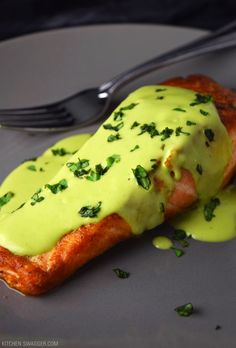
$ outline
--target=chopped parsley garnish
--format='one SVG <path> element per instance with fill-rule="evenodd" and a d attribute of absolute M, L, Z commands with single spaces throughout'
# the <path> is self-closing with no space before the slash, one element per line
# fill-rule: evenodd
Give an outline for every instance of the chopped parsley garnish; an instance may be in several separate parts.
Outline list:
<path fill-rule="evenodd" d="M 8 192 L 2 196 L 0 198 L 0 208 L 6 204 L 14 197 L 14 193 L 10 191 Z"/>
<path fill-rule="evenodd" d="M 187 120 L 186 123 L 187 127 L 188 126 L 196 125 L 196 123 L 189 120 Z"/>
<path fill-rule="evenodd" d="M 85 159 L 78 160 L 80 161 L 76 162 L 68 162 L 66 165 L 69 169 L 72 173 L 73 171 L 74 176 L 81 178 L 85 175 L 89 173 L 90 169 L 84 169 L 87 168 L 89 165 L 89 160 Z"/>
<path fill-rule="evenodd" d="M 96 181 L 100 180 L 101 176 L 105 174 L 113 164 L 119 162 L 120 160 L 120 155 L 116 154 L 110 156 L 106 159 L 107 165 L 103 166 L 104 165 L 100 164 L 95 165 L 95 169 L 93 169 L 89 168 L 89 160 L 85 159 L 79 160 L 78 162 L 74 163 L 75 162 L 70 162 L 66 164 L 70 171 L 77 177 L 81 179 L 85 178 L 88 180 L 92 181 Z"/>
<path fill-rule="evenodd" d="M 154 170 L 157 169 L 160 164 L 160 161 L 158 161 L 155 159 L 150 159 L 151 162 L 156 162 L 150 167 Z"/>
<path fill-rule="evenodd" d="M 114 119 L 113 117 L 114 121 L 118 121 L 122 120 L 123 116 L 124 116 L 124 112 L 120 109 L 119 111 L 115 112 L 114 113 Z"/>
<path fill-rule="evenodd" d="M 101 176 L 102 174 L 103 176 L 102 168 L 100 169 L 99 165 L 96 165 L 95 168 L 95 170 L 92 170 L 88 176 L 86 176 L 86 179 L 94 182 L 100 180 Z"/>
<path fill-rule="evenodd" d="M 52 185 L 48 184 L 45 185 L 45 188 L 48 188 L 53 194 L 57 194 L 57 193 L 62 191 L 66 189 L 67 187 L 68 189 L 68 184 L 66 179 L 64 179 L 60 180 L 57 184 Z"/>
<path fill-rule="evenodd" d="M 159 92 L 166 91 L 166 88 L 158 88 L 154 91 Z"/>
<path fill-rule="evenodd" d="M 28 170 L 35 171 L 36 173 L 37 170 L 35 165 L 31 165 L 27 167 Z"/>
<path fill-rule="evenodd" d="M 121 268 L 116 268 L 114 269 L 113 270 L 115 274 L 116 274 L 118 278 L 125 279 L 127 279 L 130 275 L 130 273 L 120 269 Z"/>
<path fill-rule="evenodd" d="M 28 168 L 26 169 L 36 172 L 37 170 L 37 169 L 35 165 L 31 165 L 25 168 Z M 44 172 L 45 171 L 41 166 L 39 169 L 40 172 Z"/>
<path fill-rule="evenodd" d="M 173 239 L 179 241 L 179 240 L 183 240 L 187 238 L 187 235 L 185 231 L 181 229 L 176 229 L 174 232 Z"/>
<path fill-rule="evenodd" d="M 103 127 L 104 129 L 109 130 L 113 130 L 118 132 L 124 125 L 123 121 L 122 123 L 121 121 L 120 123 L 115 126 L 114 126 L 111 124 L 104 124 Z"/>
<path fill-rule="evenodd" d="M 32 200 L 31 205 L 33 206 L 37 203 L 39 203 L 45 199 L 45 197 L 41 196 L 40 197 L 40 193 L 43 191 L 40 189 L 31 197 Z"/>
<path fill-rule="evenodd" d="M 112 154 L 114 155 L 110 156 L 106 159 L 107 163 L 107 167 L 109 168 L 115 163 L 121 162 L 120 161 L 120 155 L 116 154 Z"/>
<path fill-rule="evenodd" d="M 193 102 L 189 104 L 191 105 L 189 106 L 193 106 L 201 104 L 205 104 L 212 101 L 213 99 L 211 95 L 203 95 L 199 93 L 196 93 L 195 96 L 195 98 Z"/>
<path fill-rule="evenodd" d="M 208 116 L 209 114 L 210 113 L 204 110 L 200 109 L 200 113 L 204 116 Z"/>
<path fill-rule="evenodd" d="M 79 213 L 81 217 L 87 217 L 92 218 L 97 217 L 97 215 L 100 211 L 101 210 L 101 206 L 102 202 L 100 201 L 94 206 L 86 206 L 82 207 L 79 211 Z"/>
<path fill-rule="evenodd" d="M 156 163 L 155 163 L 150 167 L 154 170 L 156 170 L 158 168 L 158 164 Z"/>
<path fill-rule="evenodd" d="M 68 155 L 73 153 L 69 152 L 64 148 L 55 148 L 57 149 L 52 149 L 51 151 L 54 156 L 63 156 Z"/>
<path fill-rule="evenodd" d="M 144 124 L 140 126 L 141 132 L 137 135 L 141 135 L 145 133 L 148 133 L 152 139 L 155 136 L 159 135 L 159 133 L 157 129 L 156 128 L 156 124 L 153 122 L 149 123 L 151 124 Z"/>
<path fill-rule="evenodd" d="M 22 208 L 25 204 L 25 202 L 23 203 L 17 208 L 10 213 L 13 213 L 18 210 Z"/>
<path fill-rule="evenodd" d="M 107 141 L 110 142 L 116 141 L 121 139 L 121 137 L 119 133 L 115 134 L 117 135 L 112 135 L 108 136 Z"/>
<path fill-rule="evenodd" d="M 183 248 L 184 246 L 184 248 L 189 246 L 189 244 L 187 240 L 186 239 L 188 238 L 186 232 L 184 230 L 180 229 L 176 229 L 174 232 L 173 237 L 174 240 L 178 241 L 181 245 Z M 184 255 L 182 253 L 183 251 L 179 249 L 177 250 L 180 250 L 180 254 L 181 254 L 180 256 Z M 177 254 L 178 254 L 179 254 L 179 251 L 177 251 Z M 179 256 L 177 255 L 175 255 L 177 256 Z"/>
<path fill-rule="evenodd" d="M 132 169 L 134 175 L 139 186 L 141 186 L 146 190 L 148 190 L 149 189 L 151 185 L 151 181 L 147 172 L 141 165 L 139 165 L 134 169 Z"/>
<path fill-rule="evenodd" d="M 164 213 L 165 211 L 165 206 L 163 202 L 160 202 L 160 210 L 159 208 L 160 212 L 160 213 Z"/>
<path fill-rule="evenodd" d="M 204 205 L 204 216 L 206 221 L 210 221 L 215 217 L 214 212 L 216 208 L 216 207 L 220 205 L 220 201 L 219 198 L 215 197 L 217 198 L 211 198 L 209 202 L 208 203 Z"/>
<path fill-rule="evenodd" d="M 32 161 L 36 161 L 37 159 L 37 157 L 32 158 L 26 159 L 21 162 L 22 164 L 26 162 Z"/>
<path fill-rule="evenodd" d="M 139 124 L 136 120 L 132 125 L 130 129 L 134 129 L 136 127 L 140 125 L 140 122 Z"/>
<path fill-rule="evenodd" d="M 103 167 L 100 163 L 96 165 L 94 170 L 90 170 L 90 172 L 88 176 L 86 176 L 86 179 L 92 181 L 96 181 L 100 180 L 101 176 L 105 174 L 112 166 L 115 162 L 116 163 L 120 161 L 120 155 L 115 154 L 111 156 L 110 156 L 106 159 L 107 163 L 107 166 Z"/>
<path fill-rule="evenodd" d="M 159 96 L 155 98 L 158 100 L 163 100 L 164 98 L 164 96 Z"/>
<path fill-rule="evenodd" d="M 140 148 L 139 145 L 135 145 L 135 147 L 134 148 L 130 150 L 130 152 L 134 152 L 136 150 Z"/>
<path fill-rule="evenodd" d="M 200 175 L 202 175 L 203 171 L 202 167 L 199 163 L 198 165 L 197 163 L 196 170 L 199 174 Z"/>
<path fill-rule="evenodd" d="M 179 107 L 172 109 L 174 111 L 182 112 L 186 112 L 186 110 Z"/>
<path fill-rule="evenodd" d="M 189 242 L 185 239 L 186 240 L 180 240 L 179 243 L 180 243 L 183 248 L 184 246 L 184 248 L 189 246 Z"/>
<path fill-rule="evenodd" d="M 184 255 L 184 251 L 181 249 L 174 247 L 170 248 L 175 252 L 176 257 L 182 257 Z"/>
<path fill-rule="evenodd" d="M 129 106 L 121 107 L 118 111 L 114 112 L 114 118 L 112 118 L 116 121 L 121 121 L 124 115 L 125 115 L 124 111 L 131 110 L 137 105 L 139 104 L 137 103 L 130 103 L 132 104 L 127 105 Z"/>
<path fill-rule="evenodd" d="M 138 103 L 132 103 L 126 106 L 121 108 L 123 111 L 130 110 L 132 110 L 136 105 L 137 107 Z"/>
<path fill-rule="evenodd" d="M 182 127 L 177 127 L 175 131 L 175 135 L 178 136 L 182 135 L 181 134 L 189 135 L 191 134 L 182 130 Z"/>
<path fill-rule="evenodd" d="M 204 132 L 205 135 L 210 142 L 214 141 L 214 132 L 210 129 L 205 129 Z"/>
<path fill-rule="evenodd" d="M 167 127 L 160 132 L 161 137 L 161 141 L 163 141 L 167 139 L 168 138 L 173 134 L 174 130 Z"/>
<path fill-rule="evenodd" d="M 187 317 L 189 316 L 193 313 L 194 309 L 193 305 L 191 304 L 193 303 L 188 303 L 177 307 L 174 309 L 180 317 L 181 316 Z"/>

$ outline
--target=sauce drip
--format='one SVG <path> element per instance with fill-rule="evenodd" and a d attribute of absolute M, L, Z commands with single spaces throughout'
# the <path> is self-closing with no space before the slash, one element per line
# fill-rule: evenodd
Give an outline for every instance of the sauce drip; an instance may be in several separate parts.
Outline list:
<path fill-rule="evenodd" d="M 152 239 L 154 240 L 152 242 L 155 247 L 162 250 L 169 250 L 173 247 L 173 243 L 168 237 L 164 236 L 158 236 Z"/>
<path fill-rule="evenodd" d="M 220 242 L 230 240 L 236 237 L 236 187 L 231 186 L 219 192 L 216 196 L 220 200 L 220 204 L 216 208 L 214 211 L 214 216 L 211 221 L 207 221 L 204 216 L 204 207 L 207 202 L 201 201 L 196 207 L 183 214 L 179 216 L 175 217 L 171 223 L 176 229 L 183 229 L 187 235 L 191 235 L 191 237 L 197 240 L 207 242 Z"/>

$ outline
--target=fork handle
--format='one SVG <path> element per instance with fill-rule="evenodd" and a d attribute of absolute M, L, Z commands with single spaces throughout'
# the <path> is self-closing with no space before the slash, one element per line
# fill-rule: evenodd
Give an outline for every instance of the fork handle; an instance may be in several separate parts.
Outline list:
<path fill-rule="evenodd" d="M 211 52 L 233 47 L 236 45 L 236 37 L 232 37 L 232 33 L 234 33 L 236 29 L 236 21 L 233 21 L 228 24 L 213 32 L 191 42 L 169 51 L 137 66 L 118 75 L 109 81 L 101 85 L 99 89 L 99 93 L 104 93 L 108 95 L 115 92 L 123 86 L 135 79 L 153 71 L 183 61 Z"/>

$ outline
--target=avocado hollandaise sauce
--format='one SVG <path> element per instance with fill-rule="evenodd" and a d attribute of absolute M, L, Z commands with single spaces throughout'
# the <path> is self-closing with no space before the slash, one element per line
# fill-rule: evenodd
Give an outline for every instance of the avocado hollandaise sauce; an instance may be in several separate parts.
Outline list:
<path fill-rule="evenodd" d="M 186 233 L 188 235 L 197 240 L 208 242 L 220 242 L 230 240 L 236 237 L 236 187 L 231 186 L 218 193 L 213 199 L 206 201 L 201 201 L 194 207 L 185 213 L 175 217 L 171 223 L 176 229 L 183 229 Z"/>
<path fill-rule="evenodd" d="M 91 137 L 91 134 L 80 134 L 63 139 L 51 147 L 40 156 L 34 159 L 27 160 L 10 173 L 0 186 L 0 197 L 2 197 L 10 191 L 14 194 L 7 204 L 4 204 L 0 209 L 0 219 L 17 209 L 28 200 L 29 200 L 34 193 L 50 181 L 62 167 L 65 163 L 72 155 L 74 153 L 81 148 L 84 143 Z"/>
<path fill-rule="evenodd" d="M 52 249 L 60 238 L 67 233 L 83 225 L 96 222 L 113 213 L 117 213 L 129 223 L 134 234 L 139 234 L 162 223 L 167 200 L 177 181 L 181 180 L 181 167 L 189 170 L 194 178 L 199 198 L 206 201 L 215 196 L 222 182 L 224 170 L 231 156 L 231 141 L 220 119 L 211 97 L 201 95 L 193 91 L 180 88 L 156 85 L 143 87 L 132 93 L 119 106 L 93 136 L 74 154 L 48 183 L 42 182 L 42 188 L 37 190 L 25 204 L 17 209 L 3 217 L 0 222 L 0 245 L 19 255 L 37 255 Z M 9 207 L 16 197 L 13 184 L 8 190 L 13 194 L 2 207 L 9 213 Z M 161 190 L 157 189 L 155 183 L 158 179 L 162 184 Z M 8 193 L 5 186 L 5 192 L 1 191 L 4 196 Z M 38 169 L 37 160 L 33 165 Z M 44 168 L 43 164 L 39 164 L 39 168 Z"/>

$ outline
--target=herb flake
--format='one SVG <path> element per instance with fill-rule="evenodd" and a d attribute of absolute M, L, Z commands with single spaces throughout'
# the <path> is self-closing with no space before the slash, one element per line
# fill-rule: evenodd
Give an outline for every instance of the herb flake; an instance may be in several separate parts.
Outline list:
<path fill-rule="evenodd" d="M 174 232 L 173 237 L 174 240 L 180 243 L 181 246 L 184 247 L 184 248 L 189 246 L 189 244 L 187 240 L 186 239 L 188 238 L 186 232 L 184 230 L 180 229 L 176 229 Z M 180 253 L 180 254 L 182 253 L 182 249 Z M 183 254 L 181 255 L 180 256 L 184 255 Z M 179 252 L 176 253 L 178 254 Z M 177 255 L 175 255 L 177 256 L 179 255 Z"/>
<path fill-rule="evenodd" d="M 173 239 L 178 241 L 183 240 L 187 238 L 187 235 L 185 231 L 181 229 L 176 229 L 174 232 Z"/>
<path fill-rule="evenodd" d="M 161 137 L 161 141 L 163 141 L 167 139 L 168 138 L 173 134 L 174 130 L 167 127 L 160 132 Z"/>
<path fill-rule="evenodd" d="M 176 136 L 180 136 L 182 134 L 188 135 L 188 136 L 191 134 L 182 130 L 182 127 L 177 127 L 175 131 L 175 134 Z"/>
<path fill-rule="evenodd" d="M 40 193 L 43 191 L 40 189 L 31 197 L 32 200 L 31 205 L 33 206 L 37 203 L 39 203 L 45 199 L 45 197 L 41 196 L 40 197 Z"/>
<path fill-rule="evenodd" d="M 140 125 L 140 122 L 139 124 L 136 120 L 131 126 L 130 129 L 134 129 L 136 127 Z"/>
<path fill-rule="evenodd" d="M 130 150 L 130 152 L 134 152 L 136 150 L 140 148 L 139 145 L 135 145 L 135 147 Z"/>
<path fill-rule="evenodd" d="M 157 92 L 162 92 L 168 90 L 165 88 L 158 88 L 154 91 Z"/>
<path fill-rule="evenodd" d="M 214 131 L 213 133 L 212 129 L 205 129 L 204 132 L 205 135 L 209 141 L 210 142 L 214 141 Z"/>
<path fill-rule="evenodd" d="M 145 133 L 148 133 L 152 139 L 155 136 L 159 135 L 159 133 L 157 129 L 156 130 L 156 126 L 155 122 L 152 122 L 148 124 L 144 124 L 140 126 L 141 132 L 137 135 L 141 135 Z"/>
<path fill-rule="evenodd" d="M 126 271 L 122 270 L 119 268 L 115 268 L 114 270 L 113 268 L 113 272 L 118 276 L 116 277 L 123 279 L 127 279 L 130 275 L 130 273 Z"/>
<path fill-rule="evenodd" d="M 122 120 L 124 115 L 125 115 L 124 111 L 131 110 L 136 106 L 139 104 L 137 103 L 132 103 L 128 105 L 120 108 L 119 110 L 114 112 L 114 118 L 113 116 L 114 121 L 120 121 Z"/>
<path fill-rule="evenodd" d="M 70 162 L 66 163 L 66 165 L 69 169 L 76 177 L 81 178 L 85 175 L 89 173 L 90 169 L 89 170 L 87 167 L 89 166 L 89 160 L 87 159 L 78 159 L 78 162 Z"/>
<path fill-rule="evenodd" d="M 10 191 L 8 192 L 2 196 L 0 198 L 0 208 L 6 204 L 14 197 L 14 193 Z"/>
<path fill-rule="evenodd" d="M 45 188 L 47 188 L 54 194 L 56 194 L 66 189 L 67 187 L 68 189 L 68 184 L 66 179 L 64 179 L 60 180 L 57 184 L 52 185 L 48 184 L 45 185 Z"/>
<path fill-rule="evenodd" d="M 160 204 L 159 209 L 160 213 L 164 213 L 165 211 L 165 206 L 163 202 L 160 202 Z"/>
<path fill-rule="evenodd" d="M 189 106 L 193 106 L 201 104 L 205 104 L 211 102 L 212 102 L 213 99 L 211 95 L 203 95 L 199 93 L 196 93 L 195 96 L 195 98 L 193 102 L 189 104 L 191 105 Z"/>
<path fill-rule="evenodd" d="M 175 252 L 176 257 L 182 257 L 184 255 L 184 251 L 181 249 L 174 247 L 170 248 Z"/>
<path fill-rule="evenodd" d="M 97 215 L 100 211 L 101 210 L 101 206 L 102 202 L 100 201 L 94 206 L 86 206 L 82 207 L 79 211 L 80 216 L 83 217 L 87 217 L 92 218 L 97 217 Z"/>
<path fill-rule="evenodd" d="M 196 125 L 196 123 L 189 120 L 187 120 L 186 123 L 187 127 L 188 126 Z"/>
<path fill-rule="evenodd" d="M 182 108 L 178 107 L 171 110 L 181 112 L 186 112 L 186 110 Z"/>
<path fill-rule="evenodd" d="M 199 110 L 202 115 L 204 116 L 208 116 L 209 114 L 210 113 L 204 110 L 201 109 Z"/>
<path fill-rule="evenodd" d="M 104 129 L 109 130 L 113 130 L 117 132 L 124 126 L 124 122 L 120 122 L 120 123 L 115 126 L 114 126 L 111 124 L 104 124 L 103 127 Z"/>
<path fill-rule="evenodd" d="M 206 221 L 210 221 L 215 217 L 214 212 L 216 208 L 216 207 L 220 205 L 220 199 L 216 197 L 215 198 L 211 198 L 209 202 L 204 205 L 204 211 L 203 209 L 205 219 Z"/>
<path fill-rule="evenodd" d="M 199 164 L 197 164 L 196 169 L 196 171 L 200 174 L 198 175 L 202 175 L 203 171 L 203 169 L 201 165 Z"/>
<path fill-rule="evenodd" d="M 68 155 L 73 153 L 69 152 L 64 148 L 54 148 L 56 149 L 51 149 L 52 154 L 55 156 L 63 156 Z"/>
<path fill-rule="evenodd" d="M 121 137 L 119 133 L 115 134 L 117 135 L 112 135 L 112 134 L 108 136 L 107 141 L 107 142 L 111 142 L 116 141 L 121 139 Z"/>
<path fill-rule="evenodd" d="M 193 314 L 194 308 L 192 304 L 193 303 L 188 303 L 177 307 L 174 309 L 180 317 L 181 316 L 187 317 Z"/>
<path fill-rule="evenodd" d="M 37 170 L 35 165 L 30 165 L 26 168 L 29 170 L 36 172 Z"/>
<path fill-rule="evenodd" d="M 148 190 L 149 189 L 151 185 L 151 181 L 147 172 L 141 165 L 139 165 L 134 169 L 132 169 L 133 173 L 138 184 L 138 185 L 142 187 L 146 190 Z"/>
<path fill-rule="evenodd" d="M 92 181 L 96 181 L 100 180 L 101 176 L 105 174 L 113 165 L 114 163 L 118 163 L 120 160 L 120 155 L 115 154 L 111 156 L 109 156 L 106 160 L 107 164 L 108 165 L 104 167 L 100 164 L 98 164 L 96 165 L 94 170 L 90 170 L 90 172 L 88 176 L 86 176 L 86 179 Z"/>

